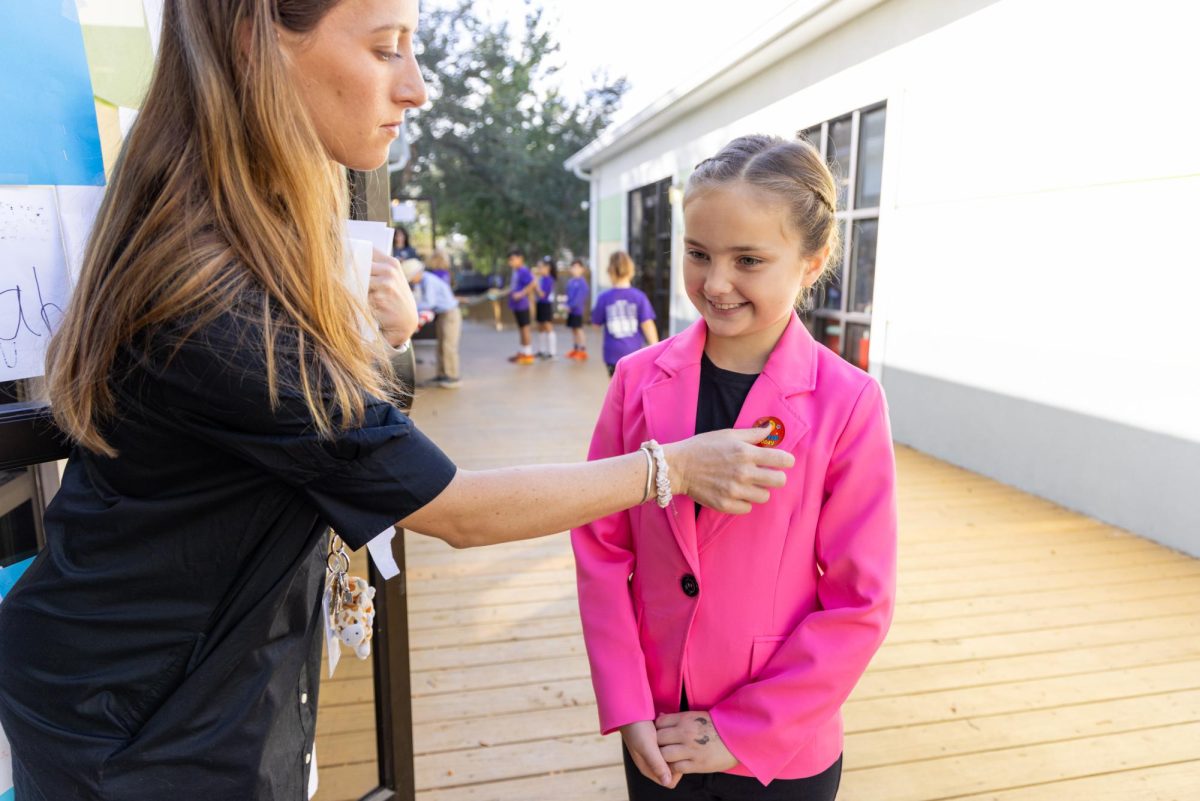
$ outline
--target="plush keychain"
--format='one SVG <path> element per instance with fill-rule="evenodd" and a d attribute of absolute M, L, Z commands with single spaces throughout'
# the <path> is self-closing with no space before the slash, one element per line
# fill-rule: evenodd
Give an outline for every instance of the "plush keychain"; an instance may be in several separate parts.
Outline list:
<path fill-rule="evenodd" d="M 376 591 L 366 580 L 356 576 L 348 575 L 349 557 L 340 538 L 333 533 L 330 540 L 330 548 L 327 560 L 328 588 L 330 595 L 330 624 L 339 641 L 352 649 L 360 661 L 370 657 L 375 611 L 373 603 Z"/>

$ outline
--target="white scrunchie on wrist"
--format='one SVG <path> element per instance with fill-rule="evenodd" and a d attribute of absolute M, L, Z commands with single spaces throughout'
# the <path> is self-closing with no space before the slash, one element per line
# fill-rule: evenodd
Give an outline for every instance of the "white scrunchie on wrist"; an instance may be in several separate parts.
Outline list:
<path fill-rule="evenodd" d="M 652 439 L 642 443 L 640 447 L 652 456 L 656 466 L 655 482 L 658 507 L 665 509 L 672 501 L 672 493 L 670 481 L 669 470 L 662 447 L 656 440 Z"/>

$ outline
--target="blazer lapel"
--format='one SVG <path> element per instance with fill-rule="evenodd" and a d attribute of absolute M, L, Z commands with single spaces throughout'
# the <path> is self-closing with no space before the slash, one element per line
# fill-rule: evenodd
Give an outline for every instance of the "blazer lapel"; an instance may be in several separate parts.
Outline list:
<path fill-rule="evenodd" d="M 795 453 L 797 466 L 789 477 L 789 484 L 799 479 L 793 472 L 802 465 L 800 449 L 811 426 L 805 415 L 793 400 L 794 396 L 812 391 L 816 384 L 816 345 L 796 314 L 792 318 L 743 404 L 734 428 L 751 428 L 762 418 L 775 418 L 783 427 L 783 437 L 776 447 Z M 737 516 L 725 514 L 706 508 L 701 511 L 698 522 L 698 550 L 704 550 Z"/>
<path fill-rule="evenodd" d="M 655 363 L 665 372 L 665 377 L 643 390 L 643 407 L 650 436 L 662 444 L 677 442 L 694 436 L 699 385 L 700 359 L 706 336 L 706 330 L 703 321 L 698 321 L 674 338 L 667 349 L 658 358 Z M 692 499 L 685 495 L 676 495 L 671 505 L 660 513 L 665 515 L 681 551 L 693 571 L 699 570 L 694 505 Z"/>

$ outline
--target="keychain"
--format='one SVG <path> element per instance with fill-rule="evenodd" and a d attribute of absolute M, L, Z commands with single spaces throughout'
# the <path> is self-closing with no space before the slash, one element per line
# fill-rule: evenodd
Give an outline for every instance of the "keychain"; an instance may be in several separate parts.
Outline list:
<path fill-rule="evenodd" d="M 331 533 L 329 550 L 327 558 L 327 590 L 330 600 L 329 608 L 330 626 L 341 643 L 352 649 L 360 660 L 365 660 L 370 656 L 375 610 L 373 604 L 376 590 L 362 578 L 348 574 L 350 560 L 343 541 L 335 534 Z"/>

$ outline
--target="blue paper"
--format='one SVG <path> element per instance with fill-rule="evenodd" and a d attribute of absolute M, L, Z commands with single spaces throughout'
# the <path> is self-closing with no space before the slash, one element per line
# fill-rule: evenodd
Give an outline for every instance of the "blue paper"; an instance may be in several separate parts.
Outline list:
<path fill-rule="evenodd" d="M 104 170 L 91 81 L 74 0 L 36 0 L 32 3 L 4 0 L 0 37 L 0 184 L 35 185 L 104 185 Z"/>
<path fill-rule="evenodd" d="M 0 801 L 14 801 L 15 797 L 14 794 L 14 790 L 11 789 L 3 793 L 0 793 Z"/>
<path fill-rule="evenodd" d="M 0 602 L 10 592 L 21 576 L 34 560 L 32 557 L 21 562 L 16 563 L 8 567 L 0 568 Z M 3 796 L 0 796 L 0 801 L 4 801 Z"/>

